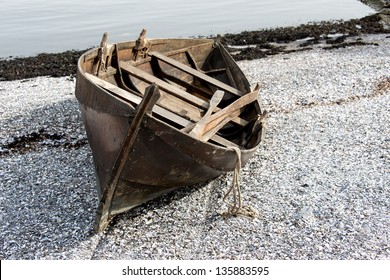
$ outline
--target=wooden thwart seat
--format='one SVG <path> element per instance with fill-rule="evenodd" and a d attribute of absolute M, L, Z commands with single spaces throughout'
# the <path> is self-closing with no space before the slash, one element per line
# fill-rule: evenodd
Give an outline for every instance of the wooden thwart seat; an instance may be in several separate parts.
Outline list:
<path fill-rule="evenodd" d="M 191 94 L 184 91 L 158 78 L 153 75 L 146 72 L 130 64 L 123 61 L 120 61 L 119 65 L 122 70 L 127 73 L 145 82 L 150 83 L 156 83 L 160 89 L 165 91 L 177 97 L 182 98 L 190 103 L 198 106 L 204 109 L 208 109 L 208 102 L 196 97 Z"/>
<path fill-rule="evenodd" d="M 121 61 L 119 64 L 120 68 L 125 72 L 145 82 L 150 83 L 156 83 L 160 89 L 174 96 L 185 100 L 192 104 L 193 104 L 199 107 L 203 110 L 207 110 L 209 107 L 209 102 L 208 102 L 174 86 L 144 71 L 143 71 L 136 67 L 128 63 Z M 244 126 L 248 124 L 248 122 L 241 118 L 237 117 L 231 120 L 232 122 L 241 126 Z M 222 109 L 217 107 L 213 110 L 217 112 Z M 198 121 L 200 118 L 194 120 Z M 198 71 L 192 69 L 196 72 Z"/>
<path fill-rule="evenodd" d="M 209 83 L 225 91 L 237 96 L 241 96 L 245 94 L 241 91 L 222 82 L 203 73 L 199 71 L 167 56 L 161 53 L 157 52 L 153 51 L 155 52 L 150 52 L 148 53 L 149 55 L 158 59 L 164 62 L 185 72 Z"/>

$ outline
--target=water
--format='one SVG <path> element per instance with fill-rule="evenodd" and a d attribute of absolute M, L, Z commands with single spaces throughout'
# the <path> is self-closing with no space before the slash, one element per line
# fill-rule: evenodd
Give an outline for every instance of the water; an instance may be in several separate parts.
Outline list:
<path fill-rule="evenodd" d="M 0 57 L 33 55 L 42 52 L 59 52 L 71 49 L 82 49 L 97 45 L 100 41 L 104 31 L 109 32 L 109 42 L 122 41 L 136 38 L 144 27 L 148 29 L 148 37 L 175 37 L 204 36 L 281 26 L 296 25 L 313 21 L 346 19 L 363 17 L 375 11 L 357 0 L 246 0 L 199 0 L 195 1 L 173 0 L 145 0 L 141 1 L 127 0 L 53 0 L 49 1 L 41 0 L 0 0 Z"/>

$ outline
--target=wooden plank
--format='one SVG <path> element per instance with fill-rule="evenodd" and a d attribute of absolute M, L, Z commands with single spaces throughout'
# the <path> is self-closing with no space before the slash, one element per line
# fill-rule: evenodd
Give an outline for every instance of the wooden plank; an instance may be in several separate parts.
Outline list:
<path fill-rule="evenodd" d="M 257 100 L 258 96 L 258 91 L 254 91 L 252 92 L 247 94 L 236 100 L 229 105 L 227 106 L 223 109 L 215 113 L 210 116 L 209 123 L 219 119 L 225 115 L 227 115 L 234 111 L 243 107 Z"/>
<path fill-rule="evenodd" d="M 211 45 L 214 43 L 212 42 L 208 42 L 197 45 L 194 45 L 186 47 L 179 49 L 166 52 L 165 53 L 166 56 L 170 56 L 184 53 L 188 52 L 194 49 L 197 51 L 200 49 L 201 49 L 206 46 Z M 144 62 L 149 62 L 151 61 L 151 57 L 146 57 L 141 60 L 137 61 L 133 61 L 133 66 L 137 66 L 146 63 Z M 122 49 L 127 49 L 131 47 L 129 46 L 127 46 Z M 162 44 L 166 44 L 166 42 L 162 42 L 164 43 L 159 43 Z M 154 44 L 153 42 L 153 46 L 156 46 L 155 42 Z"/>
<path fill-rule="evenodd" d="M 179 113 L 181 115 L 195 122 L 199 120 L 202 116 L 204 110 L 200 109 L 196 106 L 180 98 L 181 95 L 176 93 L 172 95 L 172 91 L 179 90 L 179 89 L 161 80 L 154 76 L 131 65 L 125 63 L 121 61 L 120 66 L 123 71 L 128 73 L 148 83 L 155 83 L 160 87 L 161 97 L 158 104 L 167 109 L 173 112 Z M 188 93 L 183 91 L 187 98 L 192 98 L 192 102 L 196 97 Z M 209 103 L 202 100 L 202 108 Z"/>
<path fill-rule="evenodd" d="M 222 110 L 208 117 L 203 126 L 203 135 L 200 135 L 199 140 L 206 141 L 212 137 L 220 129 L 226 124 L 235 118 L 239 116 L 241 112 L 241 108 L 257 100 L 258 94 L 259 92 L 255 91 L 250 93 L 243 96 L 239 99 L 229 105 Z"/>
<path fill-rule="evenodd" d="M 170 95 L 165 92 L 161 91 L 161 97 L 159 101 L 158 102 L 159 105 L 168 110 L 176 113 L 186 118 L 195 122 L 196 122 L 202 117 L 203 111 L 197 107 L 182 100 L 174 96 Z"/>
<path fill-rule="evenodd" d="M 204 110 L 199 108 L 192 104 L 181 99 L 178 94 L 168 94 L 172 91 L 177 89 L 177 88 L 161 80 L 156 77 L 129 64 L 121 65 L 125 63 L 120 62 L 121 67 L 123 71 L 130 73 L 140 79 L 148 83 L 154 83 L 160 87 L 161 97 L 158 104 L 166 109 L 176 113 L 192 121 L 196 122 L 202 117 Z M 184 91 L 188 98 L 194 98 L 196 97 Z M 206 104 L 206 101 L 201 101 Z M 168 88 L 168 90 L 165 89 Z"/>
<path fill-rule="evenodd" d="M 241 112 L 240 109 L 236 109 L 235 111 L 231 112 L 228 114 L 223 116 L 223 118 L 221 117 L 219 122 L 218 123 L 214 123 L 211 127 L 206 125 L 202 135 L 199 136 L 199 139 L 203 141 L 207 141 L 215 135 L 220 129 L 234 118 L 238 116 Z"/>
<path fill-rule="evenodd" d="M 150 55 L 157 58 L 164 62 L 181 70 L 196 77 L 205 81 L 225 91 L 231 93 L 235 95 L 240 96 L 244 95 L 245 94 L 241 91 L 222 82 L 207 75 L 188 66 L 173 59 L 158 52 L 149 52 L 149 56 Z"/>
<path fill-rule="evenodd" d="M 225 91 L 217 90 L 212 97 L 210 101 L 210 106 L 209 108 L 204 115 L 196 124 L 193 129 L 189 132 L 189 135 L 198 138 L 203 135 L 204 131 L 204 129 L 208 121 L 207 121 L 211 114 L 214 109 L 215 109 L 222 99 Z"/>
<path fill-rule="evenodd" d="M 136 105 L 140 104 L 142 98 L 128 91 L 122 89 L 116 86 L 89 73 L 85 73 L 86 77 L 93 82 L 93 83 L 117 96 L 126 101 Z M 194 123 L 158 105 L 154 105 L 152 111 L 152 112 L 159 116 L 169 120 L 179 125 L 179 126 L 186 127 L 194 124 Z M 239 147 L 238 145 L 217 135 L 215 135 L 209 139 L 220 145 L 226 147 Z"/>
<path fill-rule="evenodd" d="M 205 101 L 168 83 L 130 64 L 123 61 L 120 61 L 119 65 L 122 70 L 127 73 L 145 82 L 150 83 L 156 83 L 160 89 L 177 97 L 182 98 L 193 104 L 198 106 L 206 110 L 209 108 L 209 102 Z M 234 119 L 233 118 L 232 122 L 241 126 L 244 126 L 248 124 L 248 121 L 238 117 Z M 216 113 L 222 109 L 217 107 L 215 109 Z"/>
<path fill-rule="evenodd" d="M 136 105 L 136 106 L 141 102 L 142 98 L 128 91 L 124 90 L 120 88 L 89 73 L 85 73 L 88 79 L 90 79 L 92 82 L 106 90 L 110 91 L 110 92 L 124 100 Z M 181 126 L 186 126 L 192 124 L 192 122 L 175 114 L 164 108 L 156 104 L 153 108 L 153 112 L 160 116 L 164 117 Z"/>
<path fill-rule="evenodd" d="M 182 98 L 195 105 L 197 105 L 204 109 L 208 109 L 208 102 L 197 97 L 166 82 L 158 78 L 153 75 L 146 72 L 130 64 L 123 61 L 119 61 L 120 68 L 129 74 L 132 75 L 141 80 L 148 83 L 156 83 L 160 89 L 165 91 L 179 98 Z"/>

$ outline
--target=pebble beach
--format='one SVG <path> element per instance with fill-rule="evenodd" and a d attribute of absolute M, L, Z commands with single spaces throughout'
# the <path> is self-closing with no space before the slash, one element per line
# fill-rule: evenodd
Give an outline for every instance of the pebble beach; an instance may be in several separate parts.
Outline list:
<path fill-rule="evenodd" d="M 98 203 L 92 156 L 81 119 L 78 103 L 74 95 L 75 77 L 40 77 L 0 82 L 0 259 L 122 260 L 139 259 L 147 260 L 262 259 L 329 260 L 352 259 L 390 259 L 390 38 L 388 34 L 364 35 L 364 44 L 333 49 L 313 48 L 309 50 L 279 54 L 259 59 L 237 62 L 252 84 L 262 83 L 259 97 L 262 105 L 269 113 L 264 141 L 254 157 L 242 168 L 240 179 L 243 203 L 252 206 L 259 214 L 257 218 L 234 217 L 226 218 L 221 214 L 228 208 L 222 199 L 233 179 L 233 173 L 229 173 L 210 182 L 176 191 L 117 216 L 104 233 L 96 234 L 93 230 L 95 213 Z"/>

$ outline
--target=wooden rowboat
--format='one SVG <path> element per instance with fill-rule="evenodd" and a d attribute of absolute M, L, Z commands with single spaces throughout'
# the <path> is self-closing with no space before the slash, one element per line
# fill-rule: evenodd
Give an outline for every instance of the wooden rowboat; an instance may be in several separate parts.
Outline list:
<path fill-rule="evenodd" d="M 263 126 L 263 113 L 258 100 L 258 88 L 252 91 L 247 79 L 218 39 L 146 39 L 144 29 L 137 41 L 108 44 L 106 32 L 99 48 L 92 49 L 81 56 L 78 63 L 76 93 L 93 156 L 100 202 L 97 213 L 96 231 L 103 231 L 115 215 L 177 188 L 207 181 L 236 168 L 237 164 L 244 164 L 255 152 L 262 138 Z"/>

